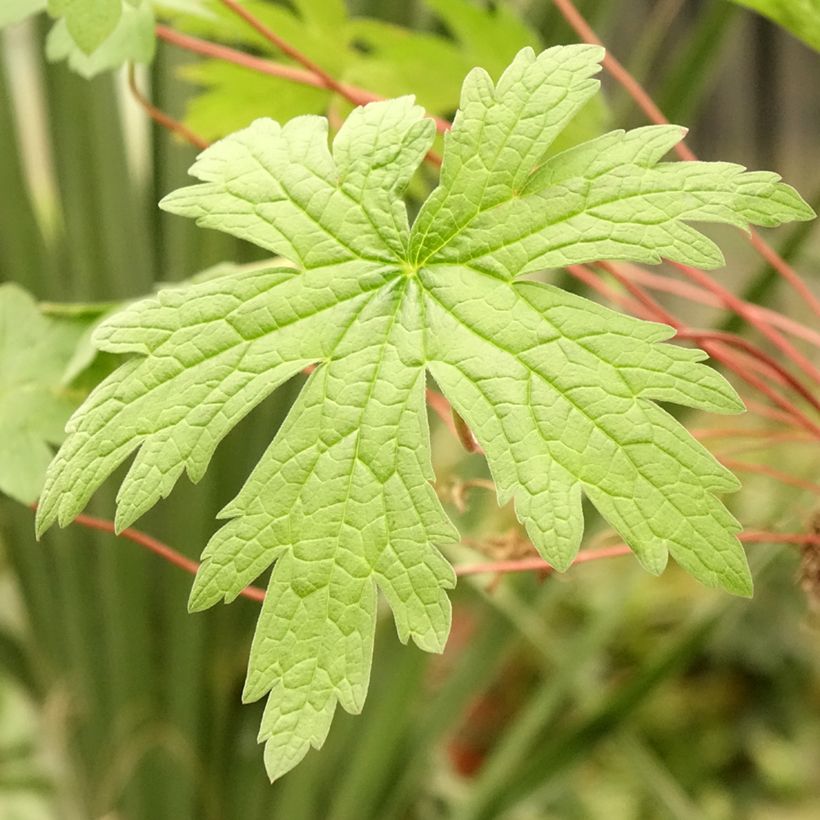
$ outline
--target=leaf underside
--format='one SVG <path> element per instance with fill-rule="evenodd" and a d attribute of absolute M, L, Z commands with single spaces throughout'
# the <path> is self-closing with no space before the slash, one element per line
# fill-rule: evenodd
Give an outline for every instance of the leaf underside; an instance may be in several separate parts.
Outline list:
<path fill-rule="evenodd" d="M 282 427 L 235 499 L 219 515 L 228 520 L 209 542 L 189 600 L 194 611 L 231 599 L 271 565 L 275 564 L 253 644 L 244 698 L 268 697 L 260 734 L 271 779 L 282 775 L 324 740 L 337 702 L 352 713 L 363 708 L 372 653 L 377 589 L 390 603 L 401 639 L 440 652 L 448 635 L 453 571 L 438 549 L 459 537 L 433 492 L 424 389 L 428 372 L 473 431 L 486 454 L 502 502 L 510 499 L 540 555 L 561 570 L 569 566 L 581 542 L 583 495 L 611 522 L 649 572 L 661 573 L 669 555 L 707 585 L 750 595 L 751 579 L 734 520 L 716 496 L 736 489 L 739 483 L 656 402 L 669 402 L 720 413 L 741 411 L 739 397 L 698 351 L 665 344 L 673 329 L 621 315 L 552 286 L 520 280 L 523 273 L 604 258 L 657 262 L 663 257 L 710 268 L 723 263 L 718 247 L 689 224 L 694 221 L 771 225 L 811 217 L 811 210 L 776 176 L 725 163 L 660 163 L 684 132 L 673 125 L 614 132 L 545 160 L 549 146 L 596 90 L 601 48 L 572 46 L 520 53 L 495 85 L 481 68 L 468 74 L 453 129 L 447 136 L 441 180 L 410 229 L 401 195 L 434 138 L 434 126 L 408 96 L 353 110 L 329 148 L 326 119 L 308 115 L 281 125 L 264 119 L 205 150 L 190 171 L 201 182 L 170 194 L 161 207 L 254 243 L 289 260 L 294 267 L 235 273 L 136 303 L 98 328 L 96 345 L 132 357 L 98 388 L 68 424 L 68 438 L 51 466 L 38 513 L 38 531 L 72 521 L 104 478 L 137 450 L 118 496 L 117 527 L 124 528 L 170 491 L 182 472 L 201 479 L 216 445 L 235 424 L 284 381 L 311 364 L 316 366 Z"/>

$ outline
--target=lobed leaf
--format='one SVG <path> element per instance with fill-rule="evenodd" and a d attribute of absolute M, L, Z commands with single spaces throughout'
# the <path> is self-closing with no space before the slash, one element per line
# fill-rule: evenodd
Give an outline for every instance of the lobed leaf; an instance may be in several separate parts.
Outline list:
<path fill-rule="evenodd" d="M 581 541 L 585 495 L 616 528 L 648 571 L 660 573 L 669 555 L 706 584 L 749 595 L 752 582 L 733 519 L 717 496 L 737 488 L 737 481 L 656 402 L 669 402 L 725 414 L 743 409 L 735 393 L 699 352 L 667 344 L 673 329 L 625 317 L 551 286 L 518 279 L 538 268 L 601 257 L 654 261 L 670 258 L 716 264 L 720 253 L 689 221 L 770 224 L 812 216 L 807 205 L 775 176 L 721 163 L 660 163 L 683 132 L 674 126 L 613 133 L 550 157 L 550 146 L 595 92 L 600 48 L 572 45 L 536 53 L 524 48 L 496 84 L 479 68 L 467 77 L 453 131 L 447 135 L 441 181 L 410 228 L 401 195 L 432 142 L 434 128 L 409 97 L 356 108 L 329 147 L 324 118 L 301 116 L 284 125 L 264 119 L 204 150 L 191 171 L 201 182 L 165 197 L 162 208 L 251 241 L 291 261 L 293 268 L 240 269 L 139 302 L 104 322 L 95 335 L 100 349 L 133 357 L 99 386 L 68 424 L 68 437 L 51 466 L 38 512 L 38 531 L 69 522 L 118 463 L 137 453 L 118 495 L 117 525 L 123 528 L 169 491 L 183 471 L 198 481 L 221 437 L 279 384 L 310 365 L 312 373 L 285 421 L 238 495 L 219 515 L 228 520 L 207 544 L 190 599 L 192 611 L 230 600 L 273 564 L 251 655 L 244 699 L 268 698 L 260 734 L 269 775 L 278 778 L 324 740 L 338 702 L 351 713 L 363 708 L 372 653 L 377 590 L 389 601 L 401 639 L 440 652 L 449 630 L 452 569 L 438 550 L 459 537 L 433 492 L 424 389 L 429 372 L 484 447 L 502 502 L 510 499 L 540 554 L 561 570 L 569 565 Z"/>

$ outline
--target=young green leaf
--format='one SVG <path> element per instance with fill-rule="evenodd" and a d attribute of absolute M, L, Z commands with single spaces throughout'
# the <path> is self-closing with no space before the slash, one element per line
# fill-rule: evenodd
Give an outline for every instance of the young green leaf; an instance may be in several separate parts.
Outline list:
<path fill-rule="evenodd" d="M 138 0 L 133 4 L 126 2 L 114 29 L 90 54 L 81 48 L 72 35 L 65 19 L 58 20 L 49 33 L 46 44 L 46 55 L 51 62 L 66 59 L 70 68 L 85 78 L 90 78 L 109 70 L 117 68 L 127 62 L 148 63 L 153 59 L 156 40 L 154 33 L 154 17 L 149 0 Z"/>
<path fill-rule="evenodd" d="M 100 349 L 133 356 L 97 389 L 69 423 L 67 439 L 51 466 L 38 513 L 38 531 L 73 520 L 100 482 L 137 449 L 118 497 L 117 525 L 124 528 L 171 490 L 182 471 L 198 481 L 218 443 L 240 419 L 288 378 L 312 364 L 314 371 L 283 425 L 236 498 L 219 514 L 228 521 L 207 544 L 189 604 L 194 611 L 237 596 L 244 586 L 275 564 L 254 641 L 245 693 L 249 701 L 269 694 L 260 734 L 270 777 L 282 775 L 325 739 L 337 702 L 353 713 L 361 709 L 368 681 L 378 588 L 392 607 L 400 637 L 440 651 L 448 633 L 453 572 L 438 550 L 458 537 L 433 492 L 424 391 L 428 371 L 473 430 L 488 458 L 502 501 L 511 499 L 535 546 L 556 568 L 566 569 L 580 546 L 583 495 L 613 524 L 649 572 L 661 572 L 669 554 L 706 584 L 749 595 L 751 580 L 735 522 L 716 496 L 738 484 L 656 401 L 727 413 L 743 407 L 732 388 L 693 351 L 661 343 L 673 330 L 620 315 L 557 288 L 520 280 L 521 275 L 547 267 L 604 258 L 656 261 L 664 257 L 713 267 L 722 261 L 717 247 L 688 224 L 692 220 L 765 225 L 811 217 L 810 208 L 772 173 L 749 173 L 726 163 L 660 163 L 682 132 L 673 126 L 616 132 L 547 159 L 551 144 L 596 90 L 601 48 L 571 45 L 536 53 L 524 48 L 495 85 L 481 68 L 467 76 L 455 125 L 447 137 L 440 183 L 410 229 L 401 195 L 432 142 L 435 128 L 409 97 L 354 109 L 328 149 L 326 119 L 307 115 L 282 125 L 264 119 L 203 151 L 191 171 L 202 182 L 167 196 L 161 207 L 248 240 L 291 261 L 295 267 L 233 273 L 136 303 L 105 322 L 95 336 Z"/>
<path fill-rule="evenodd" d="M 68 34 L 83 53 L 90 54 L 101 45 L 117 26 L 122 13 L 124 0 L 48 0 L 48 10 L 51 15 L 64 20 Z"/>
<path fill-rule="evenodd" d="M 251 0 L 245 8 L 338 79 L 363 86 L 387 97 L 397 96 L 412 88 L 419 102 L 432 113 L 449 116 L 457 105 L 461 77 L 476 64 L 500 73 L 523 46 L 536 46 L 539 36 L 506 1 L 485 8 L 469 0 L 424 0 L 455 39 L 435 33 L 417 31 L 377 19 L 350 15 L 343 0 L 296 0 L 289 6 Z M 181 76 L 204 88 L 190 101 L 185 120 L 194 131 L 211 140 L 245 126 L 258 117 L 271 116 L 281 121 L 300 114 L 325 113 L 334 97 L 332 93 L 215 60 L 208 60 L 181 68 Z M 181 15 L 174 17 L 176 26 L 206 38 L 239 42 L 281 61 L 281 53 L 217 0 L 207 0 L 210 17 Z M 596 112 L 589 112 L 585 137 L 597 123 Z"/>
<path fill-rule="evenodd" d="M 14 284 L 0 285 L 0 491 L 24 503 L 32 503 L 42 490 L 46 469 L 53 456 L 50 444 L 58 444 L 63 440 L 65 423 L 78 403 L 66 385 L 65 372 L 86 325 L 84 321 L 60 320 L 43 316 L 31 296 Z"/>

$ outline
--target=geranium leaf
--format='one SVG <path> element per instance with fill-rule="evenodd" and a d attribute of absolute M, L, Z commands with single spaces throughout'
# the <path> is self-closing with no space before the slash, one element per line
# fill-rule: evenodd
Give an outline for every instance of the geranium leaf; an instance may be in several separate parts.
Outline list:
<path fill-rule="evenodd" d="M 495 85 L 481 69 L 468 75 L 453 130 L 447 135 L 441 181 L 410 228 L 401 195 L 432 142 L 434 127 L 409 97 L 372 104 L 351 113 L 329 148 L 327 120 L 307 115 L 283 125 L 264 119 L 206 149 L 191 170 L 201 182 L 167 196 L 161 207 L 254 243 L 289 260 L 293 267 L 241 270 L 138 302 L 103 323 L 94 337 L 100 349 L 133 357 L 98 387 L 68 424 L 68 438 L 51 466 L 38 513 L 38 531 L 70 521 L 115 467 L 138 451 L 118 496 L 117 525 L 124 528 L 170 490 L 183 471 L 199 480 L 219 440 L 278 385 L 308 366 L 315 368 L 281 428 L 236 498 L 220 514 L 229 521 L 209 541 L 189 602 L 193 610 L 232 598 L 274 564 L 252 651 L 244 698 L 269 696 L 260 734 L 269 775 L 277 778 L 323 742 L 338 702 L 351 713 L 361 710 L 369 677 L 378 589 L 388 599 L 401 638 L 438 652 L 446 642 L 453 571 L 438 550 L 459 537 L 434 495 L 424 395 L 426 374 L 430 372 L 483 447 L 503 501 L 510 499 L 541 555 L 563 570 L 577 553 L 583 526 L 581 499 L 585 495 L 615 527 L 649 572 L 661 572 L 669 554 L 704 583 L 746 595 L 752 581 L 733 519 L 716 495 L 737 489 L 736 479 L 655 402 L 670 402 L 726 414 L 743 408 L 734 391 L 698 352 L 666 344 L 671 328 L 622 316 L 557 288 L 519 278 L 540 268 L 601 257 L 719 263 L 719 252 L 688 221 L 772 225 L 813 215 L 798 195 L 775 176 L 721 163 L 659 163 L 683 132 L 673 126 L 614 133 L 554 156 L 549 147 L 594 93 L 601 49 L 573 45 L 536 54 L 525 48 Z"/>

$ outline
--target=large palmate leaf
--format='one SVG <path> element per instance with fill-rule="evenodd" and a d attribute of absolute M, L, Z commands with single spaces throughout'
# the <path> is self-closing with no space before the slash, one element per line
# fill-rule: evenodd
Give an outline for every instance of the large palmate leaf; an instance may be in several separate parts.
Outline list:
<path fill-rule="evenodd" d="M 284 774 L 325 737 L 337 702 L 352 713 L 361 709 L 368 681 L 378 588 L 392 607 L 400 636 L 430 651 L 443 648 L 451 618 L 446 590 L 455 579 L 439 548 L 458 538 L 433 492 L 424 392 L 428 372 L 477 434 L 504 501 L 511 498 L 538 551 L 559 570 L 568 567 L 580 544 L 584 494 L 616 528 L 648 571 L 661 572 L 670 554 L 704 583 L 749 595 L 751 580 L 733 519 L 716 496 L 738 484 L 656 401 L 727 413 L 742 409 L 734 390 L 692 350 L 661 344 L 673 330 L 620 315 L 554 287 L 519 278 L 539 269 L 601 258 L 657 261 L 663 257 L 706 266 L 721 264 L 720 252 L 689 221 L 771 225 L 812 216 L 800 197 L 771 173 L 748 173 L 729 163 L 659 163 L 683 132 L 673 125 L 613 133 L 545 160 L 551 144 L 596 89 L 601 49 L 572 45 L 543 52 L 521 51 L 496 85 L 478 68 L 467 76 L 457 119 L 446 141 L 441 181 L 410 228 L 401 195 L 432 141 L 434 125 L 408 97 L 354 109 L 328 149 L 326 119 L 307 115 L 283 125 L 264 119 L 205 150 L 191 170 L 201 183 L 168 195 L 161 207 L 255 243 L 291 261 L 293 267 L 237 272 L 139 302 L 106 321 L 96 333 L 99 348 L 132 357 L 97 389 L 68 424 L 68 437 L 52 465 L 38 513 L 38 531 L 71 521 L 105 477 L 137 450 L 118 497 L 117 525 L 124 528 L 169 491 L 184 470 L 196 482 L 224 434 L 280 384 L 308 366 L 316 366 L 283 426 L 233 502 L 220 515 L 230 520 L 209 541 L 190 598 L 192 610 L 235 598 L 244 586 L 274 564 L 251 655 L 245 699 L 269 695 L 260 735 L 270 777 Z"/>

